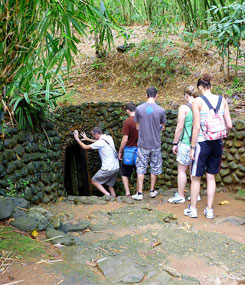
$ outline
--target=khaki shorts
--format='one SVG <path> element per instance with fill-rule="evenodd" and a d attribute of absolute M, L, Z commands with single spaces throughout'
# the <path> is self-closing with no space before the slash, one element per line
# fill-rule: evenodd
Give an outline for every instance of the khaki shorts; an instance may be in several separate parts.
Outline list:
<path fill-rule="evenodd" d="M 100 169 L 91 179 L 98 183 L 102 185 L 103 184 L 110 186 L 114 186 L 119 169 L 108 171 Z"/>

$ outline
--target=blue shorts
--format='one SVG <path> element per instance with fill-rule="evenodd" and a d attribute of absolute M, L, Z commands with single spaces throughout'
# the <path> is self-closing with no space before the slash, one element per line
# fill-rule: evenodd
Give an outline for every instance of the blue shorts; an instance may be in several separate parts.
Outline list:
<path fill-rule="evenodd" d="M 192 164 L 192 176 L 196 176 L 198 177 L 203 176 L 205 172 L 209 173 L 210 174 L 215 174 L 219 173 L 223 150 L 223 143 L 221 139 L 217 140 L 200 142 L 196 144 L 195 153 L 195 158 Z"/>
<path fill-rule="evenodd" d="M 138 150 L 137 156 L 136 163 L 137 174 L 145 174 L 147 171 L 148 162 L 150 162 L 150 172 L 155 175 L 160 175 L 162 172 L 162 161 L 161 148 L 152 149 L 148 149 L 139 147 Z"/>
<path fill-rule="evenodd" d="M 176 161 L 183 165 L 189 165 L 193 162 L 192 161 L 190 157 L 190 145 L 185 144 L 180 142 L 178 145 L 177 157 Z"/>

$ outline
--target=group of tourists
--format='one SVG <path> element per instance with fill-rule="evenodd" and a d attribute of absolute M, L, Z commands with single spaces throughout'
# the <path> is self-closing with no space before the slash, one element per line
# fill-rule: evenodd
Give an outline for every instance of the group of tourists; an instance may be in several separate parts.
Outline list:
<path fill-rule="evenodd" d="M 187 86 L 184 90 L 184 97 L 187 103 L 180 106 L 178 113 L 178 120 L 173 142 L 172 152 L 177 155 L 178 171 L 178 192 L 168 202 L 177 204 L 185 202 L 184 190 L 187 182 L 187 170 L 189 169 L 191 180 L 191 195 L 189 199 L 191 202 L 187 209 L 184 210 L 184 215 L 194 218 L 198 217 L 197 210 L 197 201 L 200 200 L 200 181 L 202 176 L 206 173 L 207 185 L 207 205 L 204 211 L 204 215 L 208 218 L 214 218 L 213 207 L 213 203 L 216 187 L 215 175 L 219 172 L 221 162 L 223 147 L 222 139 L 226 136 L 227 131 L 232 127 L 232 123 L 227 102 L 222 96 L 212 94 L 211 89 L 211 78 L 208 74 L 204 74 L 197 82 L 197 91 L 191 86 Z M 130 103 L 126 105 L 126 110 L 128 117 L 124 123 L 122 131 L 122 139 L 118 154 L 117 152 L 112 137 L 108 135 L 103 134 L 101 129 L 97 127 L 93 128 L 91 133 L 94 139 L 89 139 L 85 133 L 81 133 L 82 138 L 80 141 L 78 131 L 74 130 L 74 136 L 79 145 L 85 150 L 94 149 L 98 149 L 102 164 L 101 168 L 92 178 L 91 183 L 101 192 L 105 195 L 111 195 L 116 198 L 114 186 L 119 170 L 119 160 L 122 161 L 120 170 L 126 195 L 130 197 L 129 178 L 135 170 L 137 174 L 137 179 L 136 194 L 132 195 L 133 200 L 143 200 L 143 189 L 144 177 L 147 171 L 148 163 L 150 166 L 150 197 L 153 198 L 157 196 L 158 192 L 155 188 L 157 178 L 162 172 L 161 133 L 165 130 L 166 118 L 165 110 L 156 103 L 158 93 L 156 88 L 151 87 L 147 89 L 147 102 L 140 105 L 136 108 L 135 103 Z M 92 143 L 87 145 L 82 141 L 87 141 Z"/>

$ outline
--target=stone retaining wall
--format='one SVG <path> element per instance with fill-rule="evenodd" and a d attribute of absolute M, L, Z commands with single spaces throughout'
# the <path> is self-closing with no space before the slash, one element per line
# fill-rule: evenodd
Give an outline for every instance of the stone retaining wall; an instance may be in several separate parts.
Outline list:
<path fill-rule="evenodd" d="M 50 201 L 55 201 L 58 196 L 65 195 L 64 182 L 64 168 L 66 156 L 66 148 L 77 144 L 71 132 L 75 129 L 86 132 L 90 137 L 90 131 L 94 126 L 98 126 L 102 129 L 104 133 L 112 135 L 117 148 L 119 148 L 122 136 L 121 131 L 123 123 L 127 117 L 123 103 L 86 103 L 79 106 L 70 106 L 61 108 L 55 112 L 56 121 L 52 124 L 45 124 L 46 133 L 42 130 L 36 130 L 35 135 L 30 131 L 19 131 L 15 128 L 9 129 L 9 135 L 4 140 L 0 142 L 0 191 L 2 194 L 7 192 L 11 189 L 24 193 L 26 199 L 35 204 L 42 202 L 46 203 Z M 223 160 L 220 173 L 217 177 L 218 186 L 224 187 L 234 191 L 237 191 L 245 188 L 245 149 L 244 145 L 245 139 L 245 120 L 237 119 L 233 119 L 233 127 L 228 136 L 224 141 L 224 149 Z M 157 187 L 164 189 L 175 187 L 177 186 L 177 166 L 175 155 L 171 152 L 174 133 L 177 122 L 177 110 L 166 110 L 167 120 L 166 129 L 162 137 L 163 174 L 159 176 Z M 90 179 L 100 167 L 101 163 L 97 151 L 87 151 L 87 164 Z M 124 192 L 120 177 L 118 177 L 116 185 L 117 194 L 123 194 Z M 146 175 L 145 186 L 146 190 L 149 186 L 149 175 Z M 202 182 L 204 188 L 207 186 L 204 178 Z M 135 184 L 135 177 L 131 181 Z M 94 189 L 89 193 L 94 193 Z"/>
<path fill-rule="evenodd" d="M 121 103 L 86 103 L 79 106 L 70 106 L 60 109 L 57 115 L 57 125 L 60 134 L 63 154 L 67 146 L 76 143 L 71 135 L 71 131 L 75 129 L 86 132 L 89 136 L 91 130 L 94 126 L 98 126 L 102 129 L 104 133 L 112 135 L 117 148 L 119 149 L 122 136 L 121 131 L 123 123 L 127 116 L 125 110 L 125 105 Z M 239 120 L 233 119 L 233 127 L 228 136 L 224 141 L 224 152 L 220 175 L 217 175 L 217 182 L 218 186 L 232 188 L 232 190 L 237 190 L 244 189 L 245 179 L 245 150 L 244 146 L 245 136 L 245 120 Z M 163 174 L 159 176 L 157 186 L 165 189 L 173 187 L 177 187 L 177 167 L 176 158 L 172 151 L 172 143 L 177 122 L 177 110 L 166 110 L 167 118 L 166 130 L 163 134 L 162 141 Z M 90 177 L 100 168 L 100 160 L 96 151 L 88 151 L 88 161 Z M 117 185 L 117 192 L 123 191 L 122 184 L 119 177 Z M 149 185 L 149 176 L 146 176 L 145 190 Z M 207 186 L 204 178 L 202 181 L 203 189 Z"/>
<path fill-rule="evenodd" d="M 31 130 L 20 131 L 15 128 L 8 129 L 4 140 L 0 142 L 0 192 L 3 195 L 11 191 L 13 196 L 20 193 L 24 194 L 24 197 L 33 204 L 38 204 L 42 202 L 46 203 L 50 201 L 55 201 L 57 197 L 65 194 L 63 183 L 62 167 L 60 138 L 57 132 L 51 124 L 47 124 L 43 127 L 46 129 L 46 135 L 43 130 L 36 130 L 34 134 Z"/>

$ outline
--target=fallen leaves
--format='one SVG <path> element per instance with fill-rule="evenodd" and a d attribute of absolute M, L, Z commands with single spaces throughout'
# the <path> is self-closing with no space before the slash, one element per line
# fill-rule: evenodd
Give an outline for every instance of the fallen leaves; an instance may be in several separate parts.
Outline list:
<path fill-rule="evenodd" d="M 45 259 L 41 259 L 41 260 L 36 262 L 36 264 L 38 264 L 45 263 L 50 264 L 63 261 L 63 259 L 53 260 Z"/>
<path fill-rule="evenodd" d="M 229 204 L 229 201 L 228 200 L 225 200 L 221 201 L 217 204 L 221 205 L 225 205 Z"/>
<path fill-rule="evenodd" d="M 92 259 L 91 261 L 87 261 L 85 262 L 87 266 L 92 267 L 97 267 L 98 266 L 97 261 L 97 260 Z"/>
<path fill-rule="evenodd" d="M 37 230 L 33 230 L 31 234 L 31 236 L 34 240 L 35 239 L 37 238 L 39 234 Z"/>
<path fill-rule="evenodd" d="M 159 245 L 161 245 L 161 242 L 155 242 L 152 244 L 152 248 L 154 248 Z"/>

